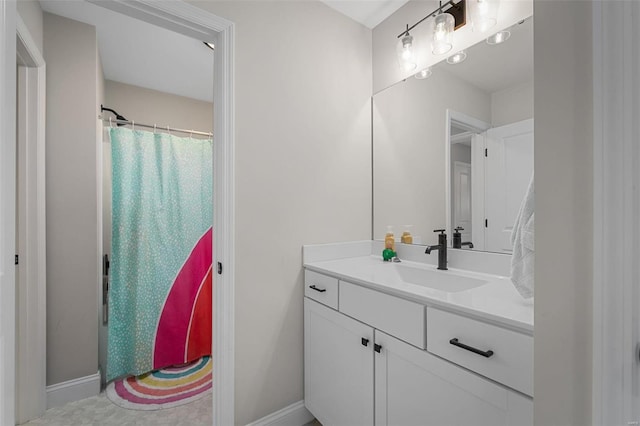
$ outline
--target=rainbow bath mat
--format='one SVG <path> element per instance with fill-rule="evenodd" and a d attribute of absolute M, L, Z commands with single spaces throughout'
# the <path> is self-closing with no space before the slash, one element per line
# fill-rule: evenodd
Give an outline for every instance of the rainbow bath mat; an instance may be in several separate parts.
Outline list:
<path fill-rule="evenodd" d="M 210 356 L 205 356 L 195 361 L 179 366 L 165 368 L 141 375 L 115 380 L 108 384 L 106 391 L 107 397 L 115 404 L 123 408 L 139 410 L 156 410 L 175 407 L 195 401 L 210 393 L 212 385 L 212 361 Z"/>

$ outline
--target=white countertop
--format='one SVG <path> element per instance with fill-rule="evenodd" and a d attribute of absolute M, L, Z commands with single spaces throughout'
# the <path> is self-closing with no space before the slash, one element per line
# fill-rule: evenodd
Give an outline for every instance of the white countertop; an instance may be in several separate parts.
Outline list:
<path fill-rule="evenodd" d="M 390 294 L 418 301 L 427 305 L 440 307 L 466 314 L 515 329 L 533 335 L 534 324 L 533 299 L 524 300 L 516 290 L 508 277 L 486 274 L 451 268 L 447 271 L 437 271 L 435 266 L 417 262 L 402 261 L 402 264 L 410 267 L 428 270 L 443 274 L 459 275 L 484 280 L 486 284 L 467 290 L 452 293 L 402 281 L 394 263 L 382 261 L 381 256 L 367 255 L 330 260 L 306 262 L 303 266 L 308 269 Z"/>

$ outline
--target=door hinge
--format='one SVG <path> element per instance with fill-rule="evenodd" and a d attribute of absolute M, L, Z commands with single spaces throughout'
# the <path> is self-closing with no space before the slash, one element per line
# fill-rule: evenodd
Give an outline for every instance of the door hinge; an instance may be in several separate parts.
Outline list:
<path fill-rule="evenodd" d="M 220 276 L 222 274 L 223 268 L 222 264 L 221 262 L 217 262 L 217 272 Z"/>
<path fill-rule="evenodd" d="M 488 228 L 488 219 L 485 219 L 485 228 Z"/>
<path fill-rule="evenodd" d="M 484 153 L 486 158 L 487 156 L 488 158 L 488 149 L 485 148 Z"/>
<path fill-rule="evenodd" d="M 14 261 L 14 265 L 18 265 L 19 263 L 19 255 L 17 254 L 16 253 Z"/>

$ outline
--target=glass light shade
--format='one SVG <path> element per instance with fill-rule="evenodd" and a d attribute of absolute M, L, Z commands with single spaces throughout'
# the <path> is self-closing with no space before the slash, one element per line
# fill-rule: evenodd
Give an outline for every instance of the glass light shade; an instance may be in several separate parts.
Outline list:
<path fill-rule="evenodd" d="M 470 15 L 474 31 L 485 32 L 496 25 L 499 5 L 499 0 L 472 0 L 468 3 L 470 10 Z"/>
<path fill-rule="evenodd" d="M 407 33 L 398 41 L 396 49 L 397 57 L 399 63 L 402 69 L 406 71 L 410 71 L 414 70 L 417 66 L 417 62 L 415 53 L 415 49 L 413 43 L 413 37 Z"/>
<path fill-rule="evenodd" d="M 425 79 L 431 76 L 432 75 L 432 71 L 430 67 L 429 67 L 420 71 L 413 76 L 417 79 Z"/>
<path fill-rule="evenodd" d="M 453 43 L 454 17 L 450 14 L 446 13 L 442 13 L 435 16 L 433 22 L 432 37 L 432 41 L 431 45 L 433 54 L 438 55 L 446 53 L 452 49 Z"/>
<path fill-rule="evenodd" d="M 462 62 L 466 59 L 467 55 L 465 51 L 463 50 L 452 55 L 447 58 L 447 63 L 452 64 L 458 64 Z"/>
<path fill-rule="evenodd" d="M 510 32 L 506 30 L 504 30 L 496 33 L 486 39 L 486 42 L 491 45 L 494 45 L 502 43 L 508 40 L 510 36 Z"/>

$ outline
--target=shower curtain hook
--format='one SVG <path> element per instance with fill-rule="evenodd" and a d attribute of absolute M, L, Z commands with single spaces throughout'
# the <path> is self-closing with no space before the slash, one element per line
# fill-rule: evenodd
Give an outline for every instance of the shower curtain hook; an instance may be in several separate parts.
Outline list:
<path fill-rule="evenodd" d="M 135 121 L 133 120 L 131 121 L 132 125 L 132 130 L 135 131 Z"/>
<path fill-rule="evenodd" d="M 193 129 L 191 129 L 190 132 L 190 137 L 192 140 L 193 134 Z"/>
<path fill-rule="evenodd" d="M 167 125 L 167 131 L 170 136 L 171 134 L 171 133 L 169 125 Z"/>
<path fill-rule="evenodd" d="M 153 132 L 155 135 L 156 131 L 156 125 L 154 122 Z"/>
<path fill-rule="evenodd" d="M 112 120 L 111 116 L 110 118 L 109 116 L 109 124 L 111 128 L 113 127 Z"/>

